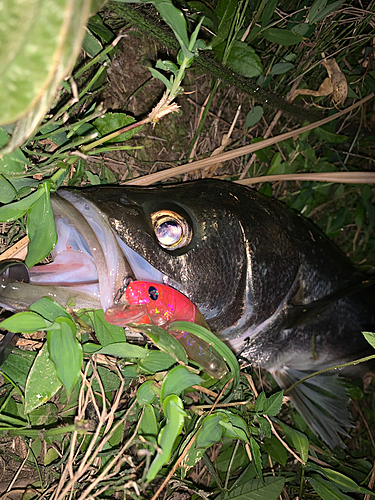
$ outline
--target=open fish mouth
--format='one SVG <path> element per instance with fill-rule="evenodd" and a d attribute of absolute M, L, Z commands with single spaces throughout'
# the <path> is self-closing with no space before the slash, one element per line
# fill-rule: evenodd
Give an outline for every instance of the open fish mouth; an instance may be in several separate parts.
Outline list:
<path fill-rule="evenodd" d="M 51 253 L 54 262 L 48 264 L 35 266 L 29 270 L 29 283 L 17 283 L 3 276 L 0 285 L 0 305 L 14 311 L 24 310 L 29 305 L 43 296 L 50 296 L 63 305 L 69 303 L 78 309 L 82 307 L 101 308 L 105 311 L 114 304 L 119 291 L 123 286 L 125 279 L 129 277 L 142 280 L 151 280 L 155 282 L 167 282 L 167 278 L 123 242 L 109 225 L 108 216 L 80 193 L 61 189 L 51 197 L 51 201 L 59 240 Z"/>

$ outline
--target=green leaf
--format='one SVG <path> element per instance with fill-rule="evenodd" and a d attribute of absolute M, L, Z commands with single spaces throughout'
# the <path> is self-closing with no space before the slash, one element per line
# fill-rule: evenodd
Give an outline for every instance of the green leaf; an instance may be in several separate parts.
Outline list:
<path fill-rule="evenodd" d="M 246 117 L 245 124 L 245 128 L 250 128 L 256 125 L 261 119 L 263 115 L 263 107 L 261 106 L 253 106 L 249 111 Z"/>
<path fill-rule="evenodd" d="M 258 416 L 257 418 L 259 426 L 259 433 L 260 437 L 264 437 L 263 436 L 270 439 L 272 433 L 270 424 L 265 418 Z"/>
<path fill-rule="evenodd" d="M 287 46 L 294 45 L 303 41 L 303 36 L 293 32 L 285 29 L 275 28 L 270 28 L 263 32 L 264 38 L 270 42 L 279 44 L 280 45 Z"/>
<path fill-rule="evenodd" d="M 152 342 L 162 351 L 172 356 L 176 361 L 180 361 L 186 364 L 187 362 L 187 356 L 185 351 L 180 343 L 168 332 L 162 328 L 154 325 L 131 325 L 136 331 L 140 331 L 149 337 Z"/>
<path fill-rule="evenodd" d="M 264 444 L 262 449 L 268 453 L 271 457 L 281 465 L 285 466 L 288 458 L 288 455 L 286 450 L 282 443 L 274 436 L 271 436 L 271 438 L 264 438 Z"/>
<path fill-rule="evenodd" d="M 145 358 L 139 360 L 138 365 L 142 370 L 148 373 L 153 374 L 157 372 L 167 370 L 177 362 L 173 357 L 166 353 L 158 350 L 153 350 L 149 351 Z"/>
<path fill-rule="evenodd" d="M 161 403 L 168 395 L 173 394 L 179 395 L 187 388 L 200 383 L 204 380 L 201 377 L 193 373 L 192 373 L 183 366 L 179 365 L 170 370 L 164 379 L 161 388 L 160 397 Z"/>
<path fill-rule="evenodd" d="M 138 388 L 137 393 L 137 402 L 141 405 L 151 404 L 155 398 L 157 393 L 159 392 L 159 389 L 156 384 L 154 380 L 150 380 L 145 382 Z"/>
<path fill-rule="evenodd" d="M 95 352 L 102 354 L 121 357 L 128 358 L 145 358 L 149 351 L 139 346 L 135 345 L 125 342 L 118 342 L 114 343 L 108 344 Z"/>
<path fill-rule="evenodd" d="M 135 118 L 124 113 L 119 113 L 107 112 L 104 116 L 96 119 L 93 123 L 96 129 L 100 132 L 101 136 L 105 136 L 123 128 L 135 122 Z M 130 139 L 143 127 L 138 127 L 123 133 L 117 137 L 116 137 L 105 142 L 109 143 L 116 143 L 125 141 Z"/>
<path fill-rule="evenodd" d="M 188 470 L 195 466 L 202 458 L 206 452 L 206 448 L 195 448 L 193 445 L 188 451 L 181 466 L 182 478 L 186 477 Z"/>
<path fill-rule="evenodd" d="M 76 338 L 76 329 L 74 323 L 69 319 L 65 317 L 60 317 L 56 319 L 55 323 L 61 327 L 57 330 L 47 332 L 47 340 L 50 357 L 56 368 L 56 374 L 66 389 L 69 394 L 78 380 L 83 360 L 82 348 Z"/>
<path fill-rule="evenodd" d="M 240 500 L 277 500 L 283 489 L 285 482 L 285 477 L 273 477 L 268 476 L 263 478 L 263 482 L 261 479 L 251 479 L 238 486 L 235 485 L 230 491 L 223 494 L 222 499 L 225 500 L 233 499 Z"/>
<path fill-rule="evenodd" d="M 224 427 L 224 436 L 231 439 L 239 439 L 243 441 L 248 442 L 248 437 L 244 431 L 240 428 L 236 427 L 230 422 L 227 422 L 222 420 L 218 423 L 223 427 Z"/>
<path fill-rule="evenodd" d="M 43 195 L 43 191 L 40 189 L 35 192 L 24 198 L 18 201 L 2 207 L 0 207 L 0 222 L 9 222 L 21 218 L 32 205 Z"/>
<path fill-rule="evenodd" d="M 256 399 L 254 407 L 254 410 L 258 413 L 262 414 L 263 412 L 264 405 L 266 400 L 266 396 L 264 391 L 262 391 L 258 396 Z"/>
<path fill-rule="evenodd" d="M 345 0 L 339 0 L 327 6 L 326 7 L 327 0 L 316 0 L 312 6 L 309 13 L 308 19 L 308 23 L 311 24 L 317 23 L 322 20 L 339 7 L 340 7 Z"/>
<path fill-rule="evenodd" d="M 162 60 L 159 59 L 156 64 L 155 67 L 164 71 L 168 71 L 174 74 L 175 75 L 177 75 L 178 71 L 178 66 L 171 61 L 167 60 L 162 61 Z"/>
<path fill-rule="evenodd" d="M 319 466 L 315 464 L 308 464 L 307 468 L 320 473 L 324 475 L 328 479 L 333 482 L 342 490 L 349 492 L 353 492 L 363 494 L 367 494 L 374 495 L 374 492 L 360 486 L 354 481 L 348 477 L 341 473 L 335 470 Z"/>
<path fill-rule="evenodd" d="M 98 175 L 94 174 L 90 171 L 86 171 L 85 174 L 88 180 L 91 185 L 99 185 L 101 184 L 100 179 Z M 106 142 L 111 142 L 109 141 L 108 141 Z"/>
<path fill-rule="evenodd" d="M 212 444 L 220 442 L 222 440 L 224 429 L 222 425 L 219 425 L 221 421 L 227 420 L 228 422 L 228 417 L 218 412 L 214 412 L 213 414 L 209 415 L 203 419 L 201 429 L 197 432 L 196 444 L 197 448 L 201 448 L 206 449 L 213 445 Z"/>
<path fill-rule="evenodd" d="M 47 321 L 43 318 L 37 314 L 33 312 L 21 312 L 14 315 L 6 319 L 0 323 L 0 328 L 16 333 L 32 333 L 40 330 L 44 330 L 51 326 L 51 322 Z"/>
<path fill-rule="evenodd" d="M 100 385 L 96 377 L 93 380 L 92 386 L 94 391 L 101 391 L 101 386 L 103 387 L 105 392 L 115 391 L 119 389 L 120 385 L 120 380 L 118 376 L 117 372 L 114 371 L 104 366 L 99 365 L 97 368 L 98 375 L 101 381 L 101 385 Z"/>
<path fill-rule="evenodd" d="M 46 453 L 43 460 L 44 465 L 47 466 L 49 465 L 59 458 L 59 456 L 55 449 L 53 448 L 49 448 Z"/>
<path fill-rule="evenodd" d="M 159 79 L 165 85 L 169 92 L 172 88 L 172 82 L 169 80 L 161 73 L 157 70 L 151 67 L 148 68 L 154 78 Z"/>
<path fill-rule="evenodd" d="M 42 348 L 37 355 L 28 375 L 25 390 L 25 413 L 29 413 L 45 403 L 59 390 L 62 385 L 56 374 L 56 369 L 54 364 L 50 359 L 47 344 L 44 344 Z"/>
<path fill-rule="evenodd" d="M 144 437 L 148 441 L 155 443 L 157 442 L 157 437 L 159 429 L 158 423 L 156 417 L 154 408 L 149 404 L 145 404 L 142 417 L 139 428 L 138 433 Z"/>
<path fill-rule="evenodd" d="M 274 416 L 278 415 L 281 409 L 283 401 L 283 391 L 280 391 L 276 393 L 265 399 L 263 406 L 262 413 L 263 414 L 270 416 Z"/>
<path fill-rule="evenodd" d="M 285 435 L 286 441 L 290 444 L 297 450 L 301 457 L 304 462 L 307 462 L 308 458 L 309 445 L 309 441 L 305 434 L 290 427 L 279 420 L 275 420 L 282 428 Z"/>
<path fill-rule="evenodd" d="M 308 32 L 310 29 L 309 25 L 306 23 L 300 23 L 298 24 L 293 26 L 292 31 L 292 32 L 302 36 L 304 37 Z"/>
<path fill-rule="evenodd" d="M 105 346 L 109 344 L 120 343 L 126 341 L 126 337 L 124 329 L 125 328 L 110 324 L 105 321 L 103 309 L 92 311 L 93 320 L 93 324 L 96 336 L 101 345 Z"/>
<path fill-rule="evenodd" d="M 348 137 L 344 135 L 341 135 L 330 132 L 326 130 L 321 127 L 316 127 L 313 131 L 318 138 L 325 142 L 327 142 L 333 144 L 340 144 L 347 141 Z"/>
<path fill-rule="evenodd" d="M 272 153 L 271 147 L 269 146 L 268 146 L 255 152 L 256 155 L 258 159 L 262 162 L 268 162 L 270 157 Z M 254 138 L 251 140 L 251 144 L 254 144 L 265 140 L 261 137 L 256 137 L 258 138 Z"/>
<path fill-rule="evenodd" d="M 371 332 L 362 332 L 364 336 L 367 341 L 368 342 L 369 342 L 371 346 L 375 349 L 375 333 Z"/>
<path fill-rule="evenodd" d="M 53 322 L 57 319 L 56 318 L 65 316 L 73 321 L 72 316 L 59 304 L 49 297 L 43 297 L 29 307 L 29 310 L 38 314 L 48 321 Z"/>
<path fill-rule="evenodd" d="M 281 63 L 277 63 L 273 66 L 272 67 L 270 73 L 272 75 L 279 75 L 284 74 L 294 68 L 294 64 L 293 64 L 289 62 L 279 62 Z"/>
<path fill-rule="evenodd" d="M 87 27 L 82 45 L 82 49 L 92 58 L 99 54 L 103 49 L 103 47 L 101 43 Z M 105 61 L 110 64 L 110 60 L 109 55 L 105 54 L 100 57 L 99 61 L 102 63 Z"/>
<path fill-rule="evenodd" d="M 309 482 L 316 492 L 323 500 L 352 500 L 352 497 L 350 497 L 341 492 L 334 484 L 329 481 L 324 480 L 324 479 L 317 475 L 307 478 Z"/>
<path fill-rule="evenodd" d="M 253 437 L 250 437 L 250 446 L 252 455 L 257 473 L 258 476 L 262 479 L 263 479 L 262 470 L 262 462 L 261 457 L 260 448 L 258 444 Z"/>
<path fill-rule="evenodd" d="M 278 0 L 268 0 L 264 9 L 263 10 L 261 17 L 261 24 L 262 28 L 266 27 L 269 23 L 272 17 L 278 2 Z"/>
<path fill-rule="evenodd" d="M 310 9 L 308 17 L 308 21 L 310 24 L 314 22 L 315 17 L 321 13 L 326 6 L 327 2 L 327 0 L 315 0 Z"/>
<path fill-rule="evenodd" d="M 366 210 L 363 202 L 362 199 L 359 199 L 356 206 L 355 215 L 355 221 L 357 228 L 361 228 L 363 225 L 365 221 L 366 214 Z"/>
<path fill-rule="evenodd" d="M 227 61 L 227 65 L 231 67 L 233 70 L 246 77 L 253 77 L 261 75 L 263 72 L 263 66 L 260 57 L 256 53 L 254 49 L 243 42 L 238 41 L 234 41 L 229 55 Z"/>
<path fill-rule="evenodd" d="M 10 202 L 13 201 L 16 196 L 17 192 L 13 186 L 4 176 L 0 174 L 0 201 L 5 204 Z"/>
<path fill-rule="evenodd" d="M 361 187 L 361 197 L 364 202 L 369 201 L 372 197 L 372 190 L 370 186 L 366 184 Z"/>
<path fill-rule="evenodd" d="M 51 403 L 47 403 L 34 410 L 29 413 L 29 417 L 31 425 L 34 426 L 46 427 L 57 422 L 58 418 L 58 409 L 55 404 Z"/>
<path fill-rule="evenodd" d="M 281 166 L 282 157 L 280 152 L 277 152 L 273 157 L 271 163 L 271 164 L 267 172 L 267 175 L 275 174 L 276 173 L 280 173 L 279 170 L 280 164 Z"/>
<path fill-rule="evenodd" d="M 1 40 L 0 45 L 0 66 L 2 70 L 0 77 L 0 111 L 1 123 L 11 123 L 19 120 L 14 130 L 11 141 L 7 148 L 7 153 L 24 142 L 27 137 L 33 132 L 46 113 L 63 78 L 69 73 L 79 52 L 84 34 L 86 21 L 90 15 L 90 0 L 82 0 L 74 2 L 67 0 L 35 0 L 31 2 L 27 0 L 5 0 L 2 4 L 0 23 Z"/>
<path fill-rule="evenodd" d="M 229 2 L 226 0 L 219 0 L 216 6 L 215 10 L 215 14 L 219 20 L 219 24 L 216 32 L 217 36 L 213 38 L 211 45 L 214 47 L 227 40 L 234 16 L 238 5 L 237 2 Z"/>
<path fill-rule="evenodd" d="M 36 356 L 36 352 L 25 351 L 15 348 L 1 366 L 1 372 L 2 372 L 11 379 L 14 383 L 22 388 L 24 388 L 26 384 L 28 374 Z"/>
<path fill-rule="evenodd" d="M 27 223 L 27 231 L 30 242 L 28 246 L 28 252 L 24 263 L 30 268 L 48 256 L 51 251 L 57 242 L 57 234 L 55 226 L 54 217 L 51 204 L 49 191 L 50 187 L 47 183 L 44 183 L 43 195 L 37 199 L 28 212 Z"/>
<path fill-rule="evenodd" d="M 15 175 L 20 174 L 26 174 L 26 165 L 30 165 L 30 162 L 26 158 L 23 152 L 18 148 L 10 154 L 0 155 L 0 173 L 5 175 L 9 178 Z M 0 149 L 8 143 L 10 136 L 4 129 L 0 128 Z M 0 201 L 5 204 L 5 201 L 0 196 Z"/>
<path fill-rule="evenodd" d="M 150 481 L 155 478 L 161 467 L 167 463 L 170 459 L 175 441 L 180 434 L 184 425 L 185 415 L 186 415 L 183 409 L 183 404 L 180 398 L 175 395 L 170 395 L 164 400 L 163 409 L 166 419 L 166 424 L 159 434 L 158 440 L 161 451 L 158 452 L 149 469 L 146 476 L 146 480 Z"/>
<path fill-rule="evenodd" d="M 189 39 L 187 29 L 186 21 L 182 12 L 182 11 L 174 6 L 171 0 L 154 0 L 153 3 L 155 7 L 161 15 L 164 20 L 170 27 L 173 31 L 176 37 L 180 44 L 181 48 L 187 50 L 189 45 Z M 194 55 L 192 53 L 190 57 Z"/>

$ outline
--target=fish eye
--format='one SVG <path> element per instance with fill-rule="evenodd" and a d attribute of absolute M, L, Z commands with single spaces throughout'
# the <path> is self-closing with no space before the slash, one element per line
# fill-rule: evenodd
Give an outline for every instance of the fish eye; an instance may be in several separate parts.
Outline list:
<path fill-rule="evenodd" d="M 152 300 L 156 301 L 158 299 L 159 293 L 157 289 L 154 286 L 150 286 L 148 290 L 149 296 Z"/>
<path fill-rule="evenodd" d="M 160 246 L 166 249 L 173 250 L 184 247 L 191 241 L 192 233 L 190 226 L 186 220 L 180 215 L 171 211 L 161 211 L 151 214 L 151 219 L 153 224 L 155 235 Z"/>

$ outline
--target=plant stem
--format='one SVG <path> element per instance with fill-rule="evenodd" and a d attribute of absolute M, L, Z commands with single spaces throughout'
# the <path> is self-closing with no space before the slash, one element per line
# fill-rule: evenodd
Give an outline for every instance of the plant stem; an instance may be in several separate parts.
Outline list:
<path fill-rule="evenodd" d="M 322 113 L 310 109 L 306 110 L 288 102 L 282 98 L 259 87 L 256 82 L 237 73 L 225 66 L 215 59 L 213 55 L 204 52 L 200 52 L 199 56 L 194 59 L 194 64 L 198 66 L 206 73 L 207 72 L 226 83 L 232 85 L 248 94 L 257 102 L 261 104 L 266 104 L 276 109 L 293 116 L 301 122 L 306 120 L 310 121 L 322 118 Z M 121 16 L 131 23 L 139 30 L 155 39 L 160 43 L 172 50 L 178 51 L 180 47 L 176 39 L 169 28 L 162 24 L 160 17 L 156 16 L 152 8 L 143 5 L 134 7 L 127 4 L 109 1 L 107 8 Z"/>

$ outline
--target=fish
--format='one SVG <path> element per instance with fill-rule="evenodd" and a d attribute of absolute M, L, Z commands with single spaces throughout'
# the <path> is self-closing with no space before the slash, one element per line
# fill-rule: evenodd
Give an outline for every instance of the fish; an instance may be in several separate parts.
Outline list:
<path fill-rule="evenodd" d="M 287 389 L 313 372 L 355 360 L 373 352 L 361 331 L 373 331 L 375 323 L 374 287 L 366 285 L 366 277 L 353 266 L 348 258 L 309 220 L 278 201 L 240 184 L 211 179 L 152 187 L 124 186 L 98 186 L 79 189 L 59 189 L 51 198 L 58 235 L 58 242 L 52 253 L 53 263 L 29 269 L 29 283 L 0 278 L 0 305 L 14 311 L 21 310 L 42 296 L 48 295 L 64 305 L 68 302 L 75 307 L 100 307 L 105 311 L 110 311 L 127 275 L 136 280 L 166 285 L 180 292 L 199 310 L 213 333 L 230 347 L 237 357 L 253 368 L 261 367 L 271 373 L 281 388 Z M 342 439 L 351 423 L 347 393 L 342 378 L 324 373 L 296 385 L 287 395 L 315 434 L 320 435 L 330 448 L 345 446 Z"/>

